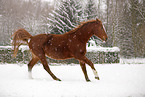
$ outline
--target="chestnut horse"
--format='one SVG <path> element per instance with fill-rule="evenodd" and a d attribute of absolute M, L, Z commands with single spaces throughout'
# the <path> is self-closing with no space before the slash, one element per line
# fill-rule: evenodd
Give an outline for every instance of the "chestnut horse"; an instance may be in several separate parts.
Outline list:
<path fill-rule="evenodd" d="M 31 52 L 32 52 L 32 58 L 28 65 L 28 69 L 29 73 L 31 73 L 33 66 L 40 60 L 43 65 L 44 69 L 49 73 L 54 80 L 61 81 L 61 80 L 54 75 L 51 71 L 47 63 L 46 56 L 46 55 L 51 58 L 54 59 L 61 60 L 66 59 L 73 58 L 77 59 L 80 63 L 80 65 L 84 74 L 86 81 L 90 81 L 87 74 L 86 65 L 84 64 L 88 64 L 92 69 L 95 76 L 95 78 L 99 80 L 99 77 L 93 63 L 85 56 L 86 52 L 86 45 L 91 36 L 94 35 L 101 39 L 102 41 L 106 41 L 107 39 L 108 38 L 101 21 L 98 19 L 94 20 L 93 20 L 81 23 L 78 27 L 64 34 L 59 35 L 53 34 L 41 34 L 33 36 L 29 34 L 26 30 L 22 29 L 17 30 L 12 36 L 13 36 L 13 43 L 12 43 L 14 46 L 14 55 L 16 56 L 18 49 L 21 44 L 28 44 Z"/>

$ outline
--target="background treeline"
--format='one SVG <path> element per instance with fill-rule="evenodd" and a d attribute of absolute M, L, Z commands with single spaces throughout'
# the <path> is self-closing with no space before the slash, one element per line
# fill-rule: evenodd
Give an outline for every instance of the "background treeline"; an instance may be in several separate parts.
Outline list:
<path fill-rule="evenodd" d="M 107 42 L 108 43 L 102 44 L 96 37 L 92 37 L 99 45 L 111 47 L 116 46 L 120 48 L 120 54 L 121 56 L 126 58 L 135 57 L 145 57 L 145 0 L 80 0 L 82 1 L 74 0 L 54 0 L 51 2 L 44 1 L 40 0 L 0 0 L 0 45 L 10 45 L 11 38 L 10 37 L 14 31 L 18 29 L 19 28 L 24 28 L 33 35 L 41 33 L 50 33 L 61 34 L 66 32 L 72 29 L 78 25 L 81 22 L 93 19 L 99 18 L 103 23 L 106 29 L 106 33 L 107 33 L 109 38 Z"/>

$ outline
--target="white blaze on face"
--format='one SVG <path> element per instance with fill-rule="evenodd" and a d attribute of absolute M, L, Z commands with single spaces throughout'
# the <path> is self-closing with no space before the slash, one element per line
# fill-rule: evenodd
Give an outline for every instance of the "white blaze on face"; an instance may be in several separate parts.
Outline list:
<path fill-rule="evenodd" d="M 106 30 L 103 24 L 103 28 L 106 33 Z"/>
<path fill-rule="evenodd" d="M 30 42 L 31 38 L 29 38 L 28 40 L 28 44 Z"/>

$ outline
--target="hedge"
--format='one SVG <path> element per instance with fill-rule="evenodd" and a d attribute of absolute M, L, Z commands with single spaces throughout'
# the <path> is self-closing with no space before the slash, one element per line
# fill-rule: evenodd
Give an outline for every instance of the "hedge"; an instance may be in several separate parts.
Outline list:
<path fill-rule="evenodd" d="M 99 49 L 88 49 L 88 51 L 86 55 L 88 59 L 89 59 L 95 64 L 111 63 L 119 63 L 120 58 L 119 55 L 119 50 L 114 50 L 112 47 L 112 50 L 107 50 L 107 49 L 103 50 L 103 48 Z M 13 56 L 13 52 L 11 48 L 11 46 L 0 46 L 0 63 L 21 63 L 19 62 L 23 63 L 27 63 L 29 62 L 31 58 L 31 54 L 29 50 L 27 48 L 23 49 L 25 47 L 20 48 L 20 50 L 19 50 L 17 55 L 15 59 Z M 73 63 L 78 64 L 80 63 L 78 61 L 74 59 L 60 60 L 56 60 L 48 58 L 48 62 L 51 63 L 60 63 L 69 64 Z M 111 48 L 107 48 L 109 49 Z"/>

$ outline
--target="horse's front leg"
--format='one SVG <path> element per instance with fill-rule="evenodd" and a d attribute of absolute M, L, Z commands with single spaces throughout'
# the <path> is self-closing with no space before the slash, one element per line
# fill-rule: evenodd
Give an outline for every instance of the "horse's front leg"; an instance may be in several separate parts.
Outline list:
<path fill-rule="evenodd" d="M 87 58 L 85 57 L 87 56 L 80 56 L 76 58 L 82 62 L 86 63 L 87 64 L 91 67 L 93 72 L 95 76 L 96 77 L 94 78 L 99 80 L 99 77 L 97 72 L 95 68 L 93 63 Z"/>
<path fill-rule="evenodd" d="M 88 77 L 86 67 L 85 63 L 84 63 L 80 61 L 80 65 L 84 74 L 86 81 L 89 82 L 90 80 Z"/>
<path fill-rule="evenodd" d="M 39 48 L 36 48 L 36 50 L 33 50 L 33 52 L 39 59 L 43 65 L 44 69 L 49 73 L 54 80 L 61 81 L 61 80 L 54 75 L 51 71 L 49 67 L 46 59 L 45 52 L 44 53 L 43 49 Z"/>
<path fill-rule="evenodd" d="M 47 63 L 47 62 L 46 58 L 42 58 L 40 59 L 42 63 L 44 68 L 51 76 L 54 80 L 61 81 L 61 80 L 54 75 L 51 71 Z"/>

